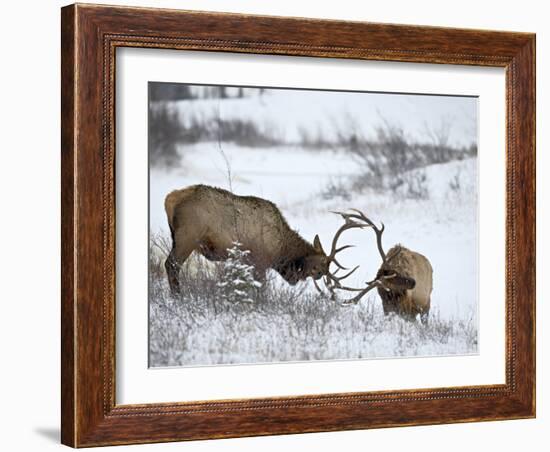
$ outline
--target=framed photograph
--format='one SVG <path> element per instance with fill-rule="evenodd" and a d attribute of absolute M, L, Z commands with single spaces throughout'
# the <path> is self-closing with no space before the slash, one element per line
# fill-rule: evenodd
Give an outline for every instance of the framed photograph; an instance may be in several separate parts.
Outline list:
<path fill-rule="evenodd" d="M 535 417 L 535 38 L 534 34 L 75 4 L 62 9 L 62 443 L 80 447 Z"/>

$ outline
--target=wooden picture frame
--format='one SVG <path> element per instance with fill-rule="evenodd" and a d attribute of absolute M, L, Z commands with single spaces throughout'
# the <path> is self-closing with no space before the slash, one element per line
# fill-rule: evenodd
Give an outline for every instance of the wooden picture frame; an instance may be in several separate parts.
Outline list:
<path fill-rule="evenodd" d="M 534 34 L 351 22 L 75 4 L 62 8 L 62 346 L 61 350 L 62 420 L 62 443 L 76 447 L 156 442 L 462 422 L 526 418 L 535 417 L 535 38 Z M 503 67 L 506 71 L 506 383 L 498 385 L 334 394 L 202 402 L 180 402 L 140 405 L 116 405 L 115 400 L 115 133 L 115 50 L 119 47 L 137 47 L 374 60 Z"/>

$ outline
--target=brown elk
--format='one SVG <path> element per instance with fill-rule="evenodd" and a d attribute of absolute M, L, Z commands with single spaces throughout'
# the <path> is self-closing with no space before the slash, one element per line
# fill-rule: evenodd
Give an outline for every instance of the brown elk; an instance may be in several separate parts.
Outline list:
<path fill-rule="evenodd" d="M 336 254 L 348 247 L 336 248 L 336 242 L 340 234 L 347 229 L 365 227 L 359 224 L 349 224 L 342 226 L 334 238 L 332 248 L 329 254 L 324 253 L 318 234 L 314 239 L 312 244 L 301 237 L 296 231 L 292 230 L 275 204 L 267 200 L 251 196 L 239 196 L 222 189 L 204 185 L 196 185 L 168 193 L 165 199 L 165 207 L 172 238 L 172 249 L 164 264 L 172 294 L 180 293 L 180 287 L 178 275 L 181 266 L 194 250 L 210 261 L 221 261 L 228 258 L 227 250 L 239 242 L 241 247 L 249 251 L 248 257 L 255 270 L 257 279 L 265 279 L 265 272 L 270 268 L 278 272 L 291 285 L 310 277 L 318 279 L 327 274 L 331 263 L 343 268 L 335 258 Z"/>
<path fill-rule="evenodd" d="M 376 235 L 377 247 L 382 260 L 381 264 L 375 278 L 363 288 L 354 288 L 341 285 L 342 277 L 330 272 L 325 275 L 325 284 L 331 294 L 332 299 L 336 299 L 336 290 L 359 292 L 352 298 L 344 301 L 343 304 L 355 304 L 371 290 L 377 288 L 379 295 L 382 300 L 383 309 L 385 314 L 395 313 L 409 320 L 414 320 L 419 314 L 423 324 L 427 322 L 430 308 L 432 287 L 432 267 L 428 259 L 420 253 L 410 250 L 401 245 L 395 245 L 385 254 L 382 244 L 382 235 L 385 227 L 378 228 L 373 222 L 357 209 L 351 209 L 354 213 L 335 212 L 344 218 L 346 224 L 359 224 L 373 229 Z"/>

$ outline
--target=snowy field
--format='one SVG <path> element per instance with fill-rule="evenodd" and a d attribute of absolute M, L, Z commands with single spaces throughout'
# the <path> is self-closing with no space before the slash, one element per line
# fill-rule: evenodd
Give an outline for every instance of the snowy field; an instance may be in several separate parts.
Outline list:
<path fill-rule="evenodd" d="M 253 195 L 274 201 L 291 226 L 310 242 L 317 233 L 326 251 L 334 235 L 342 219 L 330 211 L 358 208 L 377 222 L 383 221 L 386 227 L 383 239 L 385 250 L 398 243 L 428 256 L 434 270 L 430 320 L 427 326 L 384 315 L 378 295 L 374 290 L 354 307 L 342 307 L 318 295 L 309 279 L 291 289 L 276 272 L 270 271 L 267 292 L 253 305 L 231 305 L 209 298 L 205 291 L 189 292 L 188 298 L 172 299 L 162 269 L 163 254 L 157 246 L 151 246 L 150 334 L 150 366 L 165 366 L 225 364 L 309 360 L 375 358 L 402 356 L 428 356 L 477 353 L 477 161 L 476 157 L 431 165 L 408 172 L 404 177 L 422 182 L 423 197 L 410 197 L 404 190 L 407 185 L 388 191 L 365 188 L 326 197 L 327 187 L 334 185 L 346 187 L 361 174 L 362 168 L 350 153 L 339 149 L 314 151 L 296 144 L 309 126 L 311 136 L 324 129 L 324 139 L 329 139 L 335 123 L 349 114 L 370 125 L 380 118 L 406 126 L 408 140 L 426 141 L 430 123 L 437 124 L 442 118 L 453 123 L 447 141 L 455 146 L 467 146 L 475 141 L 475 104 L 454 98 L 446 101 L 434 96 L 403 96 L 371 95 L 366 106 L 331 93 L 326 97 L 296 91 L 292 97 L 286 94 L 217 101 L 211 99 L 174 102 L 170 107 L 208 116 L 217 103 L 217 114 L 231 117 L 253 115 L 259 125 L 284 135 L 286 144 L 257 148 L 213 141 L 178 145 L 180 163 L 169 168 L 152 166 L 150 170 L 150 231 L 154 238 L 169 236 L 163 204 L 165 195 L 172 190 L 198 183 L 229 189 L 240 195 Z M 373 278 L 380 264 L 374 236 L 371 230 L 351 230 L 344 234 L 342 241 L 356 246 L 345 251 L 340 259 L 345 266 L 361 266 L 346 282 L 359 288 Z M 207 279 L 216 274 L 216 266 L 194 255 L 186 265 L 183 276 L 198 274 Z M 308 96 L 309 121 L 304 123 L 303 101 Z M 366 136 L 374 132 L 366 127 L 362 132 Z"/>

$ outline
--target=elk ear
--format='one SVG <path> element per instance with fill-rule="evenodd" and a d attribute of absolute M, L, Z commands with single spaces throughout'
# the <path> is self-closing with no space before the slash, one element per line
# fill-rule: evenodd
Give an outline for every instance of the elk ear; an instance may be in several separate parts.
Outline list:
<path fill-rule="evenodd" d="M 314 249 L 319 252 L 323 254 L 326 254 L 323 249 L 318 235 L 317 234 L 314 238 L 313 245 Z"/>
<path fill-rule="evenodd" d="M 405 278 L 406 282 L 406 285 L 407 289 L 411 289 L 411 290 L 415 288 L 416 284 L 416 282 L 414 278 Z"/>

